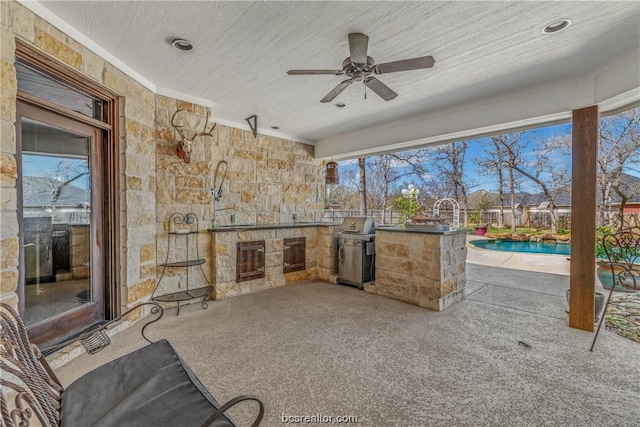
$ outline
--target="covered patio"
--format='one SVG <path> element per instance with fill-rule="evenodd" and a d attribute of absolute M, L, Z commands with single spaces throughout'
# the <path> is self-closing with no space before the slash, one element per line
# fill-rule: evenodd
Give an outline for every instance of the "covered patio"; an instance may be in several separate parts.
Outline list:
<path fill-rule="evenodd" d="M 594 327 L 595 253 L 595 189 L 599 118 L 640 104 L 640 5 L 636 2 L 56 2 L 18 0 L 0 2 L 2 88 L 0 167 L 0 300 L 25 315 L 35 282 L 39 292 L 42 273 L 26 279 L 27 252 L 42 248 L 53 253 L 49 243 L 27 243 L 24 234 L 24 171 L 30 156 L 82 159 L 87 168 L 86 240 L 68 250 L 77 263 L 68 264 L 88 290 L 72 307 L 26 326 L 37 345 L 59 345 L 145 301 L 178 301 L 189 287 L 189 268 L 198 267 L 201 304 L 185 304 L 178 317 L 170 306 L 162 320 L 148 328 L 149 337 L 169 340 L 203 383 L 221 402 L 242 393 L 256 394 L 266 403 L 265 427 L 282 425 L 286 416 L 351 416 L 354 425 L 375 427 L 441 425 L 635 425 L 640 420 L 637 344 L 603 330 L 593 353 L 588 351 Z M 402 276 L 386 273 L 387 283 L 401 287 L 425 279 L 435 286 L 426 297 L 441 313 L 335 283 L 337 251 L 333 236 L 340 224 L 315 223 L 326 199 L 326 163 L 569 122 L 573 123 L 572 253 L 568 276 L 465 264 L 466 247 L 443 240 L 463 231 L 431 233 L 418 244 L 407 235 L 378 229 L 377 264 L 405 269 Z M 138 335 L 143 322 L 122 323 L 109 348 L 93 356 L 81 355 L 78 343 L 50 356 L 65 386 L 86 372 L 146 344 Z M 243 426 L 252 416 L 241 407 L 230 412 Z M 64 274 L 49 271 L 46 283 L 61 284 Z M 65 141 L 52 140 L 51 129 L 65 129 Z M 567 322 L 565 290 L 571 288 L 571 315 Z M 292 239 L 304 250 L 289 259 Z M 412 270 L 421 256 L 434 264 Z M 380 289 L 383 273 L 364 290 Z M 378 70 L 387 87 L 370 80 Z M 304 69 L 315 69 L 326 76 L 306 76 Z M 69 149 L 69 134 L 83 143 Z"/>
<path fill-rule="evenodd" d="M 356 416 L 357 421 L 345 425 L 371 426 L 572 425 L 635 425 L 640 416 L 638 378 L 638 344 L 608 332 L 601 333 L 595 352 L 587 351 L 593 334 L 566 327 L 566 301 L 564 295 L 569 277 L 469 264 L 467 299 L 440 313 L 359 291 L 350 287 L 312 281 L 215 302 L 205 311 L 194 305 L 184 308 L 179 317 L 169 309 L 159 323 L 149 326 L 148 335 L 154 339 L 168 338 L 210 391 L 224 400 L 250 390 L 261 397 L 267 408 L 264 426 L 283 426 L 282 416 Z M 112 345 L 92 357 L 85 354 L 58 370 L 65 385 L 97 366 L 145 344 L 139 335 L 140 323 L 115 336 Z M 241 425 L 248 425 L 254 413 L 246 406 L 230 412 Z"/>

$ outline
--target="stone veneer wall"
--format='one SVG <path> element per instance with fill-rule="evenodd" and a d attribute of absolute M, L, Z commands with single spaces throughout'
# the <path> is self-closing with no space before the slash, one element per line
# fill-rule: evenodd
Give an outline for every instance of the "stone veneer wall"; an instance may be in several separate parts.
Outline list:
<path fill-rule="evenodd" d="M 375 242 L 376 258 L 376 275 L 374 284 L 365 284 L 365 291 L 411 303 L 417 305 L 439 311 L 462 299 L 466 283 L 466 237 L 464 232 L 445 234 L 412 233 L 384 230 L 377 230 Z"/>
<path fill-rule="evenodd" d="M 0 4 L 0 160 L 0 301 L 17 306 L 18 262 L 19 247 L 18 240 L 17 197 L 16 193 L 17 165 L 15 157 L 16 149 L 15 121 L 16 113 L 16 101 L 17 83 L 14 65 L 15 57 L 15 41 L 14 32 L 23 32 L 29 30 L 33 35 L 34 29 L 32 24 L 29 29 L 23 29 L 21 23 L 17 21 L 15 14 L 12 18 L 9 13 L 11 3 L 3 1 Z"/>
<path fill-rule="evenodd" d="M 18 246 L 16 140 L 15 132 L 17 83 L 14 64 L 16 39 L 34 47 L 84 76 L 123 96 L 125 105 L 120 111 L 120 211 L 122 305 L 126 306 L 149 297 L 157 281 L 156 260 L 164 261 L 166 238 L 164 223 L 170 212 L 194 211 L 201 220 L 201 229 L 206 228 L 211 219 L 211 197 L 209 191 L 213 183 L 213 174 L 218 161 L 225 160 L 230 164 L 219 208 L 236 206 L 238 221 L 265 223 L 278 222 L 283 216 L 299 212 L 301 220 L 310 219 L 304 213 L 321 211 L 323 195 L 322 164 L 313 158 L 313 147 L 303 144 L 262 135 L 255 138 L 250 132 L 218 125 L 213 138 L 196 138 L 192 163 L 187 165 L 175 156 L 175 143 L 169 120 L 179 101 L 155 94 L 115 67 L 20 4 L 14 1 L 0 1 L 0 70 L 2 75 L 0 90 L 0 300 L 17 304 L 18 264 Z M 206 112 L 205 107 L 189 104 L 184 124 L 189 129 L 200 131 Z M 202 232 L 200 242 L 201 255 L 208 260 L 212 259 L 211 236 Z M 212 267 L 209 261 L 205 270 L 211 279 Z"/>
<path fill-rule="evenodd" d="M 195 132 L 202 132 L 207 112 L 205 107 L 162 96 L 156 94 L 155 123 L 157 170 L 156 212 L 157 258 L 159 263 L 164 262 L 167 256 L 169 234 L 167 221 L 173 213 L 185 214 L 192 213 L 198 216 L 200 231 L 205 231 L 209 224 L 211 197 L 209 189 L 212 185 L 211 148 L 217 139 L 215 132 L 213 137 L 197 137 L 194 142 L 189 164 L 176 156 L 176 140 L 178 136 L 171 125 L 171 117 L 178 107 L 186 109 L 175 118 L 183 127 L 183 133 L 190 138 Z M 188 252 L 190 258 L 196 258 L 196 249 L 206 261 L 204 268 L 206 280 L 210 280 L 211 251 L 211 242 L 209 234 L 204 232 L 196 236 L 171 236 L 171 248 L 168 262 L 185 260 Z M 158 294 L 173 292 L 186 285 L 186 268 L 167 268 L 164 272 L 164 276 L 159 286 Z M 204 280 L 198 268 L 189 270 L 189 284 L 191 288 L 203 286 Z"/>
<path fill-rule="evenodd" d="M 186 109 L 176 117 L 176 122 L 185 126 L 183 132 L 189 137 L 196 132 L 202 132 L 207 113 L 205 107 L 157 95 L 156 101 L 157 199 L 156 229 L 158 240 L 158 260 L 163 263 L 169 250 L 169 261 L 185 260 L 188 243 L 189 259 L 195 256 L 195 241 L 172 237 L 171 248 L 167 248 L 167 222 L 172 213 L 193 212 L 199 218 L 198 253 L 205 260 L 204 269 L 207 281 L 213 285 L 218 273 L 214 264 L 214 244 L 211 234 L 204 231 L 210 228 L 213 215 L 212 189 L 217 165 L 223 160 L 229 164 L 222 190 L 221 200 L 216 202 L 216 209 L 226 209 L 215 216 L 220 224 L 229 224 L 231 213 L 235 211 L 237 224 L 277 224 L 283 220 L 291 222 L 293 213 L 297 213 L 300 220 L 312 220 L 314 212 L 321 212 L 324 192 L 322 163 L 313 158 L 313 146 L 259 134 L 255 138 L 251 132 L 221 125 L 216 126 L 212 137 L 202 136 L 195 139 L 190 164 L 176 156 L 175 132 L 170 123 L 171 117 L 178 107 Z M 167 268 L 157 293 L 165 293 L 178 290 L 185 285 L 186 275 L 183 268 Z M 190 287 L 203 285 L 198 270 L 192 268 L 189 279 Z M 222 167 L 219 172 L 219 185 L 223 176 Z"/>
<path fill-rule="evenodd" d="M 17 174 L 16 165 L 16 97 L 17 87 L 14 63 L 17 39 L 54 58 L 61 64 L 119 94 L 125 98 L 124 106 L 120 111 L 120 181 L 121 197 L 120 201 L 121 219 L 120 240 L 122 299 L 122 306 L 130 305 L 148 296 L 155 282 L 154 270 L 156 253 L 155 234 L 155 194 L 156 190 L 155 169 L 155 94 L 127 75 L 104 60 L 21 5 L 13 1 L 1 1 L 0 6 L 1 105 L 0 110 L 1 145 L 0 150 L 0 249 L 0 299 L 15 305 L 17 301 L 18 267 L 18 229 L 16 195 Z"/>

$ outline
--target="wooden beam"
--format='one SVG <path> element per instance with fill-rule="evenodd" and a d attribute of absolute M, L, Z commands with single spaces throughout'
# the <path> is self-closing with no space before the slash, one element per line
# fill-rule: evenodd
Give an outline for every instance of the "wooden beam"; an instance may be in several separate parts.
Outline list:
<path fill-rule="evenodd" d="M 572 152 L 572 188 L 571 211 L 571 252 L 570 275 L 570 303 L 569 326 L 574 328 L 590 331 L 594 331 L 595 315 L 594 311 L 596 274 L 595 269 L 596 188 L 596 172 L 598 149 L 598 106 L 592 106 L 573 111 Z"/>

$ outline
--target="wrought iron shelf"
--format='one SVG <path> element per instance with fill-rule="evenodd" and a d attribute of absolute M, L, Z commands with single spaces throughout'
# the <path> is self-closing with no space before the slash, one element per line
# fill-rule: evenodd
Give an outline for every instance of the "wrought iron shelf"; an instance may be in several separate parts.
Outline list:
<path fill-rule="evenodd" d="M 190 260 L 175 262 L 165 263 L 161 263 L 160 266 L 165 267 L 188 267 L 200 265 L 205 263 L 205 259 L 193 259 L 195 260 Z"/>
<path fill-rule="evenodd" d="M 214 289 L 210 286 L 194 289 L 186 291 L 180 291 L 172 293 L 152 297 L 152 300 L 159 302 L 176 302 L 189 300 L 197 298 L 201 298 L 209 296 Z"/>
<path fill-rule="evenodd" d="M 207 279 L 202 266 L 205 262 L 205 259 L 201 258 L 199 254 L 198 236 L 199 232 L 198 219 L 196 215 L 192 213 L 183 214 L 177 213 L 173 213 L 169 219 L 169 224 L 173 226 L 173 231 L 168 232 L 166 257 L 165 262 L 158 265 L 162 268 L 161 273 L 151 297 L 152 300 L 156 302 L 177 303 L 177 315 L 179 314 L 180 302 L 200 298 L 201 308 L 206 309 L 208 305 L 206 301 L 214 290 Z M 167 268 L 185 268 L 185 279 L 183 285 L 175 291 L 157 295 L 158 288 L 164 277 Z M 206 285 L 193 289 L 189 287 L 191 267 L 197 267 Z M 185 251 L 183 260 L 174 260 L 170 261 L 172 245 L 175 253 L 176 251 L 176 243 L 182 236 L 185 240 Z M 195 257 L 189 257 L 189 247 L 195 247 Z"/>

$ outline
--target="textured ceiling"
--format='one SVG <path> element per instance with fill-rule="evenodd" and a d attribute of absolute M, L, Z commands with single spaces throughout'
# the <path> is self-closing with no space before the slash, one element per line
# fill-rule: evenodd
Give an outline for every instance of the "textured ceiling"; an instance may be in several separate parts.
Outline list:
<path fill-rule="evenodd" d="M 319 142 L 376 125 L 479 101 L 582 75 L 626 56 L 637 54 L 640 43 L 640 2 L 254 2 L 161 2 L 151 1 L 125 2 L 95 1 L 73 2 L 45 1 L 40 4 L 154 85 L 158 92 L 208 101 L 217 119 L 244 124 L 244 118 L 257 113 L 261 130 L 279 125 L 281 133 L 302 141 Z M 378 76 L 400 95 L 387 103 L 368 89 L 366 98 L 363 84 L 355 82 L 331 103 L 323 104 L 319 100 L 345 77 L 328 75 L 287 76 L 288 69 L 339 69 L 348 52 L 347 35 L 351 32 L 363 32 L 369 36 L 369 54 L 379 63 L 432 54 L 436 61 L 434 68 Z M 568 29 L 552 35 L 541 34 L 541 27 L 559 18 L 570 18 L 573 23 Z M 195 49 L 187 53 L 174 50 L 169 43 L 176 36 L 193 42 Z M 346 102 L 347 108 L 335 108 L 335 102 Z"/>

